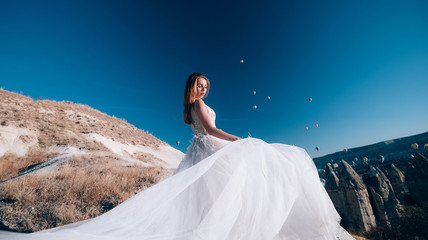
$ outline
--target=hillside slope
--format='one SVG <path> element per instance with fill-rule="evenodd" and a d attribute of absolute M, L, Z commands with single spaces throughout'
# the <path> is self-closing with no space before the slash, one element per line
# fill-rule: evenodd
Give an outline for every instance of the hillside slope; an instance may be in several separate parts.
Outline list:
<path fill-rule="evenodd" d="M 28 232 L 35 231 L 66 224 L 94 217 L 109 210 L 138 192 L 160 181 L 171 174 L 185 154 L 148 133 L 135 127 L 124 120 L 109 116 L 88 106 L 69 102 L 59 102 L 48 100 L 35 100 L 19 94 L 0 89 L 0 229 Z"/>
<path fill-rule="evenodd" d="M 81 154 L 109 155 L 114 156 L 124 162 L 136 163 L 148 166 L 159 166 L 167 168 L 175 168 L 184 154 L 151 135 L 118 118 L 111 117 L 88 106 L 69 102 L 59 102 L 48 100 L 38 100 L 34 101 L 30 98 L 16 93 L 0 90 L 0 157 L 11 155 L 20 157 L 35 155 L 40 159 L 32 159 L 28 165 L 32 165 L 44 162 L 51 156 Z M 6 167 L 3 160 L 0 164 L 2 175 L 1 181 L 6 179 L 6 175 L 15 176 L 11 171 L 21 170 L 27 167 L 24 163 L 20 164 L 18 169 L 12 170 L 13 166 Z"/>

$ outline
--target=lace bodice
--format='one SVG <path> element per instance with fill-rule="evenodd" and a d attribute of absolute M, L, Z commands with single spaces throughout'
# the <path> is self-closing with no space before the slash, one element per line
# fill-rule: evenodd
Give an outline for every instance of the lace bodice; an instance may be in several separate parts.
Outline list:
<path fill-rule="evenodd" d="M 202 125 L 200 119 L 199 119 L 192 107 L 191 111 L 192 121 L 191 125 L 194 135 L 191 145 L 187 148 L 187 152 L 184 158 L 176 170 L 174 174 L 175 174 L 194 165 L 217 151 L 230 142 L 217 138 L 208 134 Z M 213 126 L 215 127 L 215 121 L 216 115 L 213 109 L 207 106 L 206 106 L 209 114 L 209 118 Z"/>
<path fill-rule="evenodd" d="M 193 132 L 195 136 L 202 135 L 207 135 L 207 133 L 203 126 L 202 126 L 201 122 L 199 118 L 196 114 L 193 108 L 191 110 L 191 116 L 193 121 L 192 121 L 191 125 Z M 214 110 L 207 106 L 206 106 L 208 110 L 210 120 L 214 127 L 215 127 L 215 121 L 216 115 L 214 111 Z"/>

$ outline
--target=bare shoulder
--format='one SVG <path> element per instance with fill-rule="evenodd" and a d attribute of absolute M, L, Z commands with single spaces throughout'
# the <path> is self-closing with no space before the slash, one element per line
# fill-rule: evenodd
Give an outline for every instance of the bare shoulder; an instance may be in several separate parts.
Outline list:
<path fill-rule="evenodd" d="M 194 109 L 197 113 L 208 112 L 208 111 L 207 107 L 202 99 L 196 99 L 194 105 Z"/>
<path fill-rule="evenodd" d="M 200 98 L 196 98 L 195 101 L 195 103 L 202 104 L 204 104 L 204 101 Z"/>
<path fill-rule="evenodd" d="M 197 98 L 196 100 L 195 98 L 195 103 L 194 103 L 196 108 L 201 108 L 205 106 L 205 104 L 203 100 L 199 98 Z"/>

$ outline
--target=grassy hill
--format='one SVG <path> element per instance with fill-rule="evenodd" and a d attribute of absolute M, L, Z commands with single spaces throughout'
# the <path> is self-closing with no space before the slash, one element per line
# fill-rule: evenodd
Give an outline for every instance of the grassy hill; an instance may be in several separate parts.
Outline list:
<path fill-rule="evenodd" d="M 124 120 L 103 113 L 86 105 L 63 101 L 59 102 L 48 100 L 35 100 L 19 94 L 0 89 L 0 229 L 24 232 L 32 232 L 63 225 L 95 217 L 109 210 L 144 189 L 158 182 L 170 174 L 180 161 L 184 154 L 148 133 L 128 123 Z"/>

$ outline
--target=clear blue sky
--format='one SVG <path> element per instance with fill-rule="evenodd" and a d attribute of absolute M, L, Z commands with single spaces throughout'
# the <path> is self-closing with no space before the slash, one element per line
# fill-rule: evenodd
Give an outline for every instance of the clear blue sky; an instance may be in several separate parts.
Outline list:
<path fill-rule="evenodd" d="M 184 85 L 187 77 L 193 72 L 203 72 L 211 80 L 211 91 L 205 102 L 217 112 L 217 127 L 239 136 L 251 135 L 269 142 L 278 142 L 302 146 L 313 157 L 393 138 L 408 136 L 428 131 L 428 1 L 296 1 L 109 1 L 44 1 L 1 0 L 0 5 L 0 87 L 10 91 L 21 92 L 36 99 L 68 100 L 88 105 L 108 114 L 117 116 L 184 151 L 192 137 L 191 128 L 184 124 L 182 117 Z"/>

